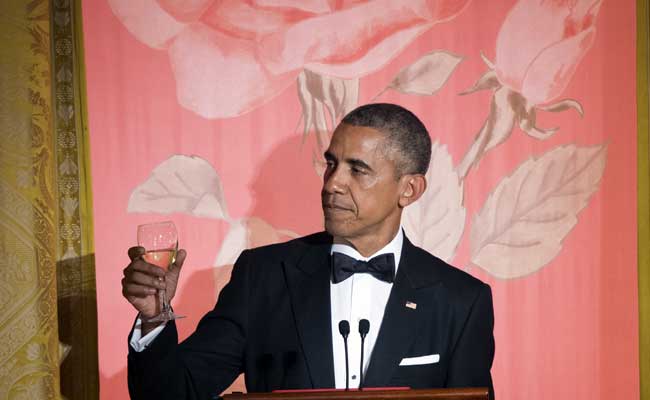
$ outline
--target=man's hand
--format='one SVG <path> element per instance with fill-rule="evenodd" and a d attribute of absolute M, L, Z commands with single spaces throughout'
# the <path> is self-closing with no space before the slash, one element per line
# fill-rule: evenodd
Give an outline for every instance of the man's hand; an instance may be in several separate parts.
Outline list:
<path fill-rule="evenodd" d="M 170 266 L 167 272 L 161 268 L 149 263 L 145 262 L 142 257 L 145 253 L 144 247 L 133 247 L 128 250 L 128 255 L 132 262 L 123 270 L 124 276 L 122 280 L 122 294 L 134 307 L 140 314 L 143 321 L 143 327 L 142 332 L 144 336 L 149 329 L 145 329 L 144 323 L 149 319 L 159 314 L 162 308 L 162 304 L 158 300 L 157 289 L 166 289 L 166 295 L 169 302 L 173 299 L 176 291 L 180 271 L 186 256 L 186 251 L 182 249 L 177 252 L 176 259 L 174 263 Z"/>

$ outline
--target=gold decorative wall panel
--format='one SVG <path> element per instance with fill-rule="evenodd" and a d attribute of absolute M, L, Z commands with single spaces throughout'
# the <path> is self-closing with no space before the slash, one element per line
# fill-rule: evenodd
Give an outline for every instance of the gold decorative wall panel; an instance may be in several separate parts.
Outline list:
<path fill-rule="evenodd" d="M 0 399 L 59 399 L 59 365 L 60 355 L 57 324 L 56 269 L 57 208 L 55 177 L 55 160 L 51 108 L 49 3 L 44 0 L 6 0 L 0 3 L 0 39 L 3 43 L 0 60 L 0 155 Z"/>

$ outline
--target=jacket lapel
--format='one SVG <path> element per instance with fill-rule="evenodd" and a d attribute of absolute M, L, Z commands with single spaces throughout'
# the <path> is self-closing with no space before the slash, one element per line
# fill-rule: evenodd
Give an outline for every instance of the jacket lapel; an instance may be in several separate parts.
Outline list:
<path fill-rule="evenodd" d="M 322 243 L 315 243 L 305 244 L 301 257 L 295 261 L 285 261 L 284 267 L 294 315 L 299 337 L 313 388 L 333 388 L 335 384 L 332 348 L 330 295 L 330 256 L 331 240 L 325 237 Z"/>
<path fill-rule="evenodd" d="M 396 278 L 387 303 L 379 334 L 373 350 L 371 360 L 364 378 L 364 387 L 378 387 L 387 386 L 402 358 L 405 357 L 416 336 L 418 322 L 422 319 L 420 313 L 429 307 L 423 307 L 430 298 L 425 298 L 422 291 L 418 292 L 419 288 L 435 284 L 438 280 L 432 270 L 434 266 L 423 263 L 417 253 L 422 251 L 411 244 L 405 236 L 401 259 Z"/>

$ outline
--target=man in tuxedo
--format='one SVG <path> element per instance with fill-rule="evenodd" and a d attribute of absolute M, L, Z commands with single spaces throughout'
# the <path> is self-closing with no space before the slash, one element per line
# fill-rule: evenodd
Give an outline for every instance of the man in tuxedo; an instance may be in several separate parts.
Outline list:
<path fill-rule="evenodd" d="M 161 311 L 155 297 L 156 288 L 165 289 L 171 300 L 186 253 L 182 249 L 167 273 L 141 259 L 144 249 L 136 247 L 129 249 L 130 263 L 124 271 L 123 294 L 140 313 L 129 339 L 128 374 L 132 399 L 194 399 L 215 398 L 243 371 L 248 392 L 282 389 L 346 388 L 344 343 L 338 329 L 339 321 L 348 320 L 353 329 L 349 336 L 350 387 L 375 387 L 406 386 L 413 388 L 464 387 L 487 386 L 493 394 L 490 370 L 494 355 L 492 298 L 489 286 L 410 243 L 400 227 L 402 211 L 421 196 L 426 188 L 425 176 L 431 157 L 431 139 L 423 124 L 410 111 L 393 104 L 372 104 L 359 107 L 346 116 L 335 130 L 325 157 L 327 164 L 321 193 L 325 232 L 274 245 L 243 251 L 235 264 L 230 281 L 220 294 L 215 308 L 204 316 L 194 333 L 179 345 L 174 321 L 162 325 L 145 322 Z M 371 322 L 363 347 L 357 328 L 361 319 Z"/>

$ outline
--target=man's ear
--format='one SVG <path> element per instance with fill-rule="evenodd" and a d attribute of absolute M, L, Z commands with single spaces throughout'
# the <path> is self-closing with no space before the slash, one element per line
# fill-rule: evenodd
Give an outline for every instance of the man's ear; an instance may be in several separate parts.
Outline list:
<path fill-rule="evenodd" d="M 404 208 L 420 198 L 426 189 L 427 185 L 425 176 L 420 174 L 408 174 L 400 177 L 400 196 L 398 200 L 400 207 Z"/>

